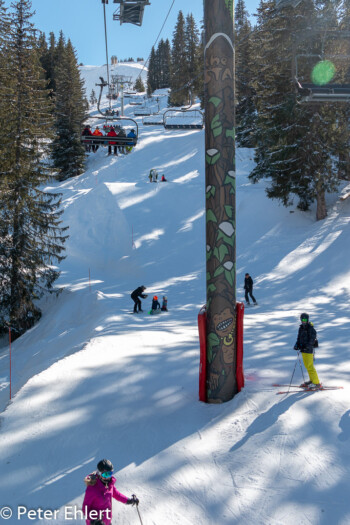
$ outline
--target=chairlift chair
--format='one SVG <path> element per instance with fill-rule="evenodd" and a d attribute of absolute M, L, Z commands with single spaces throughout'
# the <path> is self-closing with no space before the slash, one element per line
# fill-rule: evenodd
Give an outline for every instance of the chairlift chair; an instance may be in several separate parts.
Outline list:
<path fill-rule="evenodd" d="M 308 54 L 304 54 L 295 56 L 295 85 L 299 98 L 298 102 L 304 103 L 340 102 L 342 103 L 350 101 L 350 83 L 340 83 L 332 81 L 332 83 L 322 83 L 316 84 L 312 82 L 304 81 L 304 79 L 299 76 L 298 58 L 302 57 L 311 58 L 318 58 L 320 62 L 326 59 L 344 59 L 349 60 L 350 56 L 346 55 L 324 55 L 324 56 Z"/>
<path fill-rule="evenodd" d="M 298 76 L 297 58 L 296 56 L 295 65 L 295 71 L 294 73 L 296 89 L 301 98 L 300 98 L 299 102 L 347 102 L 350 100 L 350 85 L 346 83 L 328 83 L 320 85 L 308 82 L 304 82 L 302 78 Z M 345 30 L 338 30 L 338 28 L 334 28 L 314 27 L 312 31 L 301 34 L 299 38 L 303 41 L 311 37 L 316 33 L 322 33 L 332 38 L 343 38 L 348 39 L 350 35 L 350 32 Z M 276 8 L 281 9 L 289 6 L 296 8 L 302 0 L 276 0 Z M 321 61 L 326 57 L 318 55 Z M 341 57 L 349 59 L 349 55 Z M 306 56 L 316 56 L 314 55 L 303 55 Z"/>
<path fill-rule="evenodd" d="M 202 129 L 204 126 L 204 115 L 200 110 L 196 109 L 177 109 L 170 109 L 165 111 L 163 115 L 163 124 L 165 129 Z M 187 116 L 192 116 L 199 121 L 187 123 L 184 120 L 181 124 L 179 121 L 174 122 L 171 118 L 175 118 L 180 116 L 184 118 L 187 113 Z"/>
<path fill-rule="evenodd" d="M 114 3 L 119 4 L 119 6 L 113 15 L 113 20 L 120 21 L 120 24 L 126 23 L 130 23 L 139 26 L 143 25 L 142 24 L 145 6 L 150 4 L 149 0 L 113 0 Z"/>
<path fill-rule="evenodd" d="M 152 113 L 151 112 L 149 109 L 145 109 L 141 108 L 139 109 L 134 111 L 134 116 L 137 117 L 137 116 L 140 117 L 151 116 Z"/>
<path fill-rule="evenodd" d="M 156 126 L 158 125 L 163 126 L 163 115 L 162 115 L 158 113 L 148 116 L 144 116 L 142 120 L 142 124 L 148 126 Z M 159 117 L 157 121 L 157 116 Z"/>
<path fill-rule="evenodd" d="M 107 137 L 106 135 L 102 136 L 89 136 L 81 135 L 81 141 L 84 145 L 89 144 L 97 145 L 108 146 L 109 142 L 113 140 L 114 145 L 119 146 L 137 146 L 139 132 L 138 129 L 138 125 L 136 121 L 130 117 L 125 117 L 121 116 L 117 117 L 107 116 L 95 116 L 92 118 L 99 120 L 104 120 L 106 123 L 111 122 L 112 127 L 118 127 L 118 123 L 117 125 L 116 122 L 124 122 L 128 121 L 132 123 L 131 125 L 127 126 L 127 129 L 133 129 L 135 133 L 136 137 Z"/>
<path fill-rule="evenodd" d="M 296 7 L 300 4 L 302 0 L 276 0 L 276 7 L 279 9 L 290 6 L 295 8 Z"/>

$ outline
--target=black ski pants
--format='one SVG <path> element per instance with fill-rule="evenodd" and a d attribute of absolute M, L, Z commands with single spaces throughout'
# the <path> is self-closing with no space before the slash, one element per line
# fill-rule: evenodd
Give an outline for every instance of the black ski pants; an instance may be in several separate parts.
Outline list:
<path fill-rule="evenodd" d="M 256 302 L 256 300 L 252 293 L 252 290 L 250 289 L 245 289 L 245 297 L 246 303 L 250 303 L 248 295 L 248 293 L 255 304 Z"/>
<path fill-rule="evenodd" d="M 135 297 L 131 296 L 135 304 L 134 305 L 134 313 L 135 313 L 142 310 L 141 308 L 142 304 L 140 299 L 138 298 L 140 297 Z"/>
<path fill-rule="evenodd" d="M 108 147 L 108 155 L 111 155 L 112 153 L 112 147 L 110 144 Z M 117 155 L 117 146 L 113 146 L 114 155 Z"/>

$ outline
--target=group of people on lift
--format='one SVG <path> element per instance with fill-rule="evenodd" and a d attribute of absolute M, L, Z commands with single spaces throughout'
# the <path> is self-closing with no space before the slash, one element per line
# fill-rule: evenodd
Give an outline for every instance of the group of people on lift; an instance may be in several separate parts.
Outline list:
<path fill-rule="evenodd" d="M 82 136 L 93 136 L 100 137 L 98 136 L 117 137 L 136 138 L 135 130 L 131 129 L 127 135 L 125 131 L 121 126 L 116 125 L 116 126 L 111 125 L 103 127 L 105 134 L 100 130 L 99 126 L 96 126 L 96 129 L 92 132 L 90 125 L 86 125 L 82 133 Z M 122 154 L 130 153 L 134 144 L 133 142 L 127 143 L 121 145 L 114 141 L 108 141 L 108 155 L 112 155 L 112 146 L 114 155 L 118 155 L 118 151 Z M 85 143 L 85 149 L 87 153 L 91 152 L 95 153 L 99 148 L 99 143 L 90 142 Z"/>

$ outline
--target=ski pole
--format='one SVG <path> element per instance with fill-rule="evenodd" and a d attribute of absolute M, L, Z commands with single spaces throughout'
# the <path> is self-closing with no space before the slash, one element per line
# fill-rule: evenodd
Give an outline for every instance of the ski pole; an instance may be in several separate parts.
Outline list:
<path fill-rule="evenodd" d="M 141 525 L 143 525 L 143 523 L 140 513 L 138 506 L 138 503 L 134 503 L 133 505 L 136 505 L 136 509 L 140 520 Z M 136 498 L 137 499 L 136 495 L 134 494 L 133 493 L 132 498 Z"/>
<path fill-rule="evenodd" d="M 303 379 L 304 384 L 305 382 L 305 378 L 301 362 L 299 352 L 298 350 L 298 358 L 301 371 Z"/>
<path fill-rule="evenodd" d="M 288 389 L 287 395 L 288 394 L 293 380 L 294 375 L 296 368 L 299 358 L 299 351 L 298 349 L 297 358 L 297 359 L 295 363 L 292 375 Z"/>

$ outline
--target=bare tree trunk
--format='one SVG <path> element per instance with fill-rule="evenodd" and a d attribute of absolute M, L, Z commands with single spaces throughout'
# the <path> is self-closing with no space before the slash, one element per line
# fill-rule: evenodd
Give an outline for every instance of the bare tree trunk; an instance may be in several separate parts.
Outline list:
<path fill-rule="evenodd" d="M 234 11 L 233 0 L 204 0 L 205 40 L 205 136 L 206 162 L 206 223 L 207 269 L 207 402 L 216 403 L 228 401 L 237 393 L 236 376 L 236 229 L 235 214 L 236 210 L 235 189 L 235 134 L 234 49 Z"/>
<path fill-rule="evenodd" d="M 327 215 L 327 211 L 325 195 L 325 190 L 319 185 L 317 189 L 317 203 L 316 216 L 316 220 L 321 220 L 325 219 Z"/>

